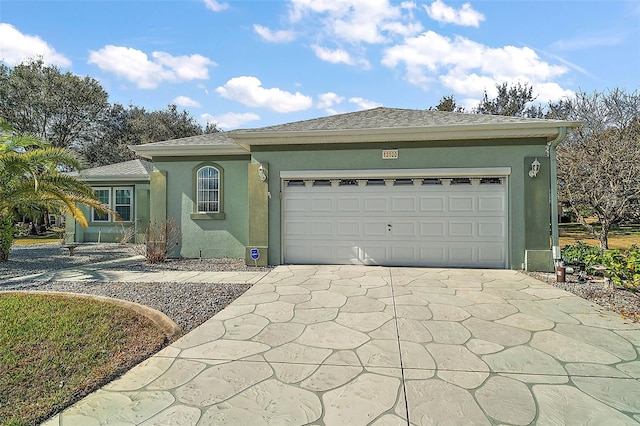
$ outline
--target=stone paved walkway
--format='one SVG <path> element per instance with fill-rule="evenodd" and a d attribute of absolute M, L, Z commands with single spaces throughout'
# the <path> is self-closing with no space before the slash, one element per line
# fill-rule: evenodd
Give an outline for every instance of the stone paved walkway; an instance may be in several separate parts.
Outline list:
<path fill-rule="evenodd" d="M 307 424 L 326 425 L 486 424 L 545 425 L 574 424 L 640 424 L 640 325 L 628 323 L 617 315 L 601 310 L 587 301 L 515 271 L 495 270 L 458 270 L 346 266 L 281 266 L 272 271 L 232 304 L 203 325 L 116 380 L 50 420 L 45 425 L 141 424 L 146 425 L 219 425 Z"/>

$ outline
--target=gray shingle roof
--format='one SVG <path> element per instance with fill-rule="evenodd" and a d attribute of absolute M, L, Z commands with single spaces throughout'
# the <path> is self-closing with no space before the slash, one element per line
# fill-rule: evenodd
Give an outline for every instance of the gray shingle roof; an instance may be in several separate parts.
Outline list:
<path fill-rule="evenodd" d="M 82 178 L 94 178 L 118 176 L 127 177 L 149 177 L 149 176 L 153 169 L 153 164 L 149 161 L 141 159 L 137 159 L 124 162 L 87 169 L 80 171 L 79 176 Z"/>
<path fill-rule="evenodd" d="M 226 132 L 216 132 L 214 133 L 206 134 L 183 138 L 163 141 L 140 145 L 138 146 L 147 147 L 179 146 L 237 146 L 234 140 L 228 137 Z"/>
<path fill-rule="evenodd" d="M 238 130 L 237 133 L 264 132 L 309 131 L 318 131 L 370 129 L 423 127 L 473 124 L 477 125 L 486 124 L 509 123 L 529 123 L 533 121 L 546 122 L 551 122 L 555 120 L 547 120 L 491 115 L 446 112 L 430 110 L 418 110 L 380 107 L 372 109 L 342 114 L 254 129 Z"/>

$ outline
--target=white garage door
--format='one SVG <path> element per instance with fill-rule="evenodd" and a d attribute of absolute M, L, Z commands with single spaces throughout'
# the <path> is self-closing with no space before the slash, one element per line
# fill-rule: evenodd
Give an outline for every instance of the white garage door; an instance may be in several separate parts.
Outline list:
<path fill-rule="evenodd" d="M 505 268 L 507 264 L 507 222 L 506 177 L 470 177 L 443 178 L 327 179 L 283 179 L 283 254 L 285 263 L 302 264 L 306 263 L 474 267 Z"/>

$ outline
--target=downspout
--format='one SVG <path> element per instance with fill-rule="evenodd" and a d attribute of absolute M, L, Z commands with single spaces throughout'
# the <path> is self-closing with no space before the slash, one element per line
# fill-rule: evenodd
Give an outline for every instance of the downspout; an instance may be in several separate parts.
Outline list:
<path fill-rule="evenodd" d="M 567 133 L 567 127 L 559 127 L 557 137 L 549 143 L 547 153 L 550 159 L 550 183 L 551 205 L 551 217 L 552 239 L 552 253 L 554 261 L 556 265 L 561 258 L 561 252 L 559 244 L 558 213 L 557 176 L 557 171 L 556 148 L 565 138 Z"/>

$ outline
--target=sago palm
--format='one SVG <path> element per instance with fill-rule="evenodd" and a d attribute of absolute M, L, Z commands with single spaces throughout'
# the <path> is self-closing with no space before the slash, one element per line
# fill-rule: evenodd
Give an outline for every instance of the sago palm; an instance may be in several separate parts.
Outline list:
<path fill-rule="evenodd" d="M 92 207 L 100 211 L 106 211 L 103 205 L 97 200 L 91 187 L 85 182 L 75 177 L 61 172 L 61 167 L 79 168 L 80 161 L 74 152 L 66 149 L 56 148 L 47 143 L 28 136 L 13 134 L 10 126 L 0 119 L 0 261 L 6 261 L 13 241 L 13 232 L 12 219 L 16 211 L 27 209 L 46 209 L 68 213 L 83 226 L 87 227 L 87 220 L 78 205 L 81 204 Z"/>

